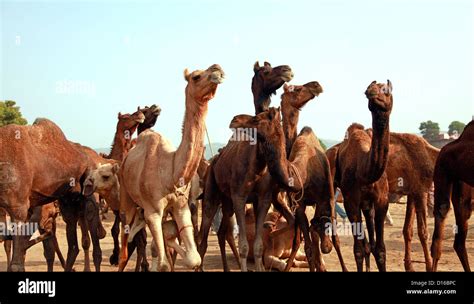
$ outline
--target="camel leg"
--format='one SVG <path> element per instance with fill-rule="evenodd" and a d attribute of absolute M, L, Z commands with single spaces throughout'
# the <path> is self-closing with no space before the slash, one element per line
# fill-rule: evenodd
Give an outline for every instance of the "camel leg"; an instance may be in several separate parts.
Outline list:
<path fill-rule="evenodd" d="M 235 241 L 233 233 L 233 227 L 230 225 L 229 225 L 227 230 L 226 237 L 227 243 L 228 243 L 230 247 L 236 262 L 238 264 L 239 270 L 241 266 L 240 264 L 239 255 L 239 254 Z"/>
<path fill-rule="evenodd" d="M 262 235 L 263 237 L 263 229 L 264 229 L 263 225 L 271 203 L 271 197 L 268 197 L 257 200 L 259 201 L 257 208 L 257 213 L 255 225 L 256 230 L 254 244 L 253 249 L 256 271 L 262 272 L 266 270 L 265 269 L 263 262 L 264 245 Z"/>
<path fill-rule="evenodd" d="M 442 243 L 444 236 L 444 227 L 447 214 L 450 208 L 450 201 L 452 190 L 452 182 L 447 180 L 447 176 L 444 171 L 439 168 L 435 168 L 435 174 L 434 178 L 435 184 L 435 195 L 434 210 L 435 224 L 432 241 L 431 250 L 431 254 L 433 261 L 432 267 L 432 271 L 436 272 L 439 260 L 441 256 L 442 248 Z"/>
<path fill-rule="evenodd" d="M 51 239 L 53 243 L 55 252 L 57 255 L 63 269 L 65 269 L 65 264 L 66 266 L 65 260 L 59 247 L 59 246 L 56 234 L 56 219 L 54 219 L 52 229 L 53 234 L 51 238 Z"/>
<path fill-rule="evenodd" d="M 199 230 L 198 223 L 198 208 L 197 201 L 190 201 L 189 203 L 189 207 L 191 214 L 191 219 L 193 227 L 194 233 L 195 242 L 198 243 Z"/>
<path fill-rule="evenodd" d="M 4 243 L 4 247 L 7 258 L 7 271 L 11 271 L 10 267 L 11 265 L 11 261 L 12 245 L 12 241 L 10 240 L 5 240 Z"/>
<path fill-rule="evenodd" d="M 246 199 L 242 197 L 237 195 L 233 195 L 232 199 L 233 203 L 234 211 L 236 215 L 237 223 L 239 227 L 239 253 L 241 265 L 241 272 L 248 272 L 247 263 L 247 258 L 249 250 L 249 246 L 246 232 L 245 211 Z"/>
<path fill-rule="evenodd" d="M 78 206 L 73 204 L 73 202 L 65 201 L 61 200 L 59 205 L 62 216 L 66 224 L 66 234 L 68 246 L 67 258 L 66 259 L 65 271 L 68 272 L 73 271 L 73 266 L 79 252 L 78 242 L 77 238 L 77 234 L 78 212 L 79 214 Z"/>
<path fill-rule="evenodd" d="M 312 242 L 311 244 L 313 253 L 314 253 L 313 258 L 313 262 L 312 262 L 315 266 L 317 271 L 320 272 L 326 272 L 326 268 L 325 265 L 320 248 L 320 237 L 313 225 L 310 229 Z"/>
<path fill-rule="evenodd" d="M 121 236 L 121 243 L 119 259 L 119 264 L 118 271 L 123 272 L 127 264 L 129 258 L 128 245 L 128 240 L 131 227 L 131 223 L 133 223 L 134 217 L 137 216 L 137 212 L 136 205 L 125 190 L 125 187 L 120 187 L 120 222 L 122 223 Z"/>
<path fill-rule="evenodd" d="M 453 191 L 452 199 L 454 212 L 455 212 L 456 224 L 457 230 L 455 236 L 454 244 L 454 248 L 462 264 L 464 271 L 469 272 L 471 271 L 469 263 L 468 255 L 466 249 L 466 241 L 468 230 L 468 221 L 471 215 L 472 211 L 470 192 L 468 196 L 467 193 L 460 197 L 459 198 L 458 193 L 461 194 L 461 191 Z"/>
<path fill-rule="evenodd" d="M 348 204 L 346 205 L 347 198 L 344 202 L 345 208 L 349 219 L 351 223 L 353 236 L 354 241 L 353 250 L 358 272 L 363 272 L 363 264 L 365 256 L 364 242 L 363 241 L 365 238 L 365 233 L 363 230 L 362 220 L 362 216 L 360 210 L 352 210 Z M 347 197 L 346 195 L 343 197 Z"/>
<path fill-rule="evenodd" d="M 12 237 L 13 253 L 10 265 L 10 270 L 14 272 L 25 272 L 25 262 L 26 248 L 28 240 L 30 236 L 24 236 L 20 234 L 14 234 Z M 28 212 L 27 208 L 23 207 L 11 210 L 8 210 L 12 221 L 16 226 L 21 225 L 26 222 L 27 218 Z M 25 206 L 29 204 L 27 203 Z"/>
<path fill-rule="evenodd" d="M 403 230 L 403 233 L 405 245 L 405 256 L 404 260 L 405 270 L 408 272 L 412 272 L 414 271 L 412 263 L 411 254 L 411 247 L 413 235 L 413 224 L 415 216 L 415 206 L 414 201 L 412 195 L 408 195 L 407 200 L 406 208 L 406 212 Z"/>
<path fill-rule="evenodd" d="M 427 224 L 427 198 L 426 193 L 417 194 L 414 198 L 415 202 L 417 224 L 418 236 L 420 240 L 423 250 L 425 259 L 425 263 L 426 271 L 430 271 L 432 268 L 432 263 L 430 253 L 428 247 L 428 238 L 429 236 Z"/>
<path fill-rule="evenodd" d="M 223 265 L 224 272 L 229 272 L 230 270 L 227 262 L 226 249 L 226 240 L 228 233 L 228 231 L 233 231 L 229 230 L 230 225 L 230 218 L 232 215 L 232 208 L 231 204 L 224 204 L 222 207 L 222 212 L 223 214 L 219 228 L 217 233 L 219 246 Z"/>
<path fill-rule="evenodd" d="M 363 243 L 365 252 L 366 272 L 370 272 L 370 255 L 375 249 L 375 224 L 374 220 L 375 214 L 374 208 L 369 208 L 371 209 L 366 209 L 362 210 L 362 211 L 364 215 L 368 233 L 369 238 L 369 242 L 367 242 L 367 238 L 365 237 L 364 236 Z"/>
<path fill-rule="evenodd" d="M 348 272 L 348 270 L 346 266 L 343 258 L 341 249 L 340 245 L 340 241 L 339 237 L 337 233 L 337 228 L 336 228 L 334 229 L 333 230 L 332 237 L 332 241 L 334 245 L 334 247 L 338 256 L 339 261 L 343 272 Z M 335 226 L 334 224 L 334 227 L 337 227 L 337 221 Z"/>
<path fill-rule="evenodd" d="M 142 273 L 143 272 L 148 272 L 149 270 L 149 264 L 147 260 L 147 256 L 146 251 L 147 239 L 146 241 L 147 235 L 146 230 L 144 227 L 137 235 L 135 238 L 134 242 L 136 242 L 137 250 L 137 265 L 140 265 Z M 138 259 L 139 256 L 141 261 L 139 264 L 139 258 Z M 138 240 L 137 238 L 138 235 Z"/>
<path fill-rule="evenodd" d="M 172 213 L 178 228 L 178 236 L 184 245 L 186 251 L 186 255 L 184 259 L 184 262 L 189 268 L 194 269 L 201 265 L 201 258 L 197 250 L 197 246 L 196 246 L 191 218 L 191 214 L 187 202 L 180 203 L 179 200 L 176 204 L 183 207 L 178 208 L 176 207 L 172 208 Z M 177 199 L 184 199 L 185 197 Z"/>
<path fill-rule="evenodd" d="M 111 229 L 111 232 L 114 244 L 113 252 L 109 259 L 110 264 L 114 266 L 118 265 L 119 256 L 120 250 L 119 240 L 120 228 L 120 215 L 118 210 L 113 211 L 115 218 L 113 225 Z"/>
<path fill-rule="evenodd" d="M 202 212 L 201 227 L 199 231 L 199 237 L 200 241 L 198 251 L 200 255 L 202 261 L 204 260 L 204 256 L 207 250 L 208 245 L 208 241 L 209 231 L 211 227 L 214 217 L 218 210 L 219 203 L 206 197 L 202 201 Z M 203 271 L 203 262 L 198 270 Z"/>
<path fill-rule="evenodd" d="M 89 272 L 91 271 L 90 266 L 90 244 L 91 242 L 89 234 L 89 230 L 87 226 L 87 224 L 84 218 L 80 218 L 79 221 L 79 225 L 81 229 L 82 240 L 81 241 L 82 246 L 84 253 L 84 272 Z"/>
<path fill-rule="evenodd" d="M 310 235 L 310 228 L 309 223 L 307 217 L 305 213 L 306 206 L 301 205 L 296 208 L 295 214 L 295 222 L 301 230 L 303 234 L 304 243 L 304 247 L 307 259 L 309 264 L 309 268 L 310 272 L 314 272 L 316 266 L 314 263 L 312 247 L 312 241 Z M 292 266 L 293 261 L 291 261 L 291 263 L 287 263 Z"/>
<path fill-rule="evenodd" d="M 99 211 L 98 206 L 94 199 L 88 199 L 86 203 L 87 203 L 87 210 L 86 214 L 87 216 L 88 226 L 90 230 L 90 237 L 92 242 L 93 248 L 93 259 L 96 272 L 100 272 L 100 268 L 102 260 L 102 251 L 100 245 L 100 239 L 99 232 L 102 227 L 101 226 Z"/>
<path fill-rule="evenodd" d="M 384 226 L 386 215 L 388 208 L 388 200 L 383 204 L 375 206 L 375 229 L 376 239 L 375 250 L 373 253 L 379 272 L 386 272 L 386 250 L 384 242 Z"/>
<path fill-rule="evenodd" d="M 145 213 L 145 218 L 148 226 L 152 234 L 153 240 L 155 244 L 157 251 L 157 270 L 161 272 L 165 272 L 170 271 L 170 266 L 167 261 L 166 256 L 164 240 L 162 228 L 162 222 L 164 210 L 165 201 L 163 200 L 158 203 L 158 208 L 149 207 L 144 209 Z"/>
<path fill-rule="evenodd" d="M 42 242 L 43 246 L 43 251 L 47 264 L 47 271 L 49 272 L 53 272 L 55 257 L 55 253 L 54 242 L 52 238 L 53 237 L 51 237 Z"/>
<path fill-rule="evenodd" d="M 292 249 L 289 257 L 287 260 L 285 269 L 282 271 L 286 272 L 290 271 L 290 270 L 294 263 L 294 261 L 298 254 L 301 242 L 301 232 L 296 222 L 295 221 L 294 228 L 294 236 L 292 244 Z M 306 259 L 306 255 L 304 255 L 305 257 Z"/>

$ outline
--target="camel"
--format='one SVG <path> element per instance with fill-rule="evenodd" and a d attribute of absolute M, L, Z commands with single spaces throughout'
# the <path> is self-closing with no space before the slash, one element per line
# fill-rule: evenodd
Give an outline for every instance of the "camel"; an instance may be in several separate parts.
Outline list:
<path fill-rule="evenodd" d="M 379 271 L 386 271 L 386 257 L 383 231 L 385 218 L 388 207 L 388 183 L 385 171 L 388 161 L 390 137 L 389 120 L 393 104 L 392 83 L 383 84 L 373 81 L 368 87 L 365 93 L 372 116 L 372 137 L 365 131 L 362 125 L 354 124 L 349 127 L 347 133 L 347 139 L 340 145 L 336 162 L 335 183 L 342 191 L 345 209 L 352 226 L 354 242 L 354 254 L 358 271 L 362 271 L 364 257 L 366 262 L 366 270 L 370 272 L 370 252 L 374 255 Z M 363 231 L 361 210 L 365 216 L 369 237 L 370 246 Z M 376 240 L 374 240 L 374 229 L 375 227 Z"/>
<path fill-rule="evenodd" d="M 428 238 L 427 222 L 426 218 L 427 210 L 427 194 L 432 185 L 434 169 L 439 150 L 429 144 L 426 140 L 419 136 L 412 134 L 390 132 L 390 141 L 388 161 L 386 172 L 388 180 L 389 194 L 396 197 L 407 195 L 408 199 L 406 209 L 406 214 L 403 232 L 405 243 L 405 256 L 404 263 L 406 271 L 414 271 L 411 258 L 411 242 L 413 235 L 413 224 L 416 212 L 418 235 L 424 252 L 426 267 L 427 271 L 431 269 L 431 259 L 427 244 Z M 341 144 L 337 144 L 326 151 L 334 176 L 335 168 L 336 154 Z M 365 130 L 370 133 L 372 130 Z"/>
<path fill-rule="evenodd" d="M 258 205 L 258 193 L 253 193 L 258 181 L 264 172 L 265 168 L 263 161 L 263 156 L 257 157 L 257 152 L 256 145 L 248 145 L 248 143 L 241 143 L 231 140 L 228 144 L 211 163 L 208 172 L 216 170 L 223 170 L 215 177 L 223 179 L 221 184 L 226 186 L 226 190 L 213 188 L 214 173 L 207 174 L 209 179 L 209 186 L 206 181 L 204 188 L 204 198 L 202 202 L 203 216 L 203 222 L 201 223 L 199 252 L 202 260 L 207 250 L 207 240 L 210 227 L 213 218 L 217 211 L 220 204 L 223 204 L 222 211 L 223 215 L 219 229 L 218 235 L 224 269 L 224 271 L 229 271 L 225 251 L 225 241 L 227 240 L 235 256 L 236 254 L 236 248 L 234 239 L 231 232 L 228 232 L 229 223 L 233 212 L 232 208 L 232 204 L 224 204 L 221 200 L 231 198 L 229 185 L 240 185 L 234 188 L 235 196 L 243 197 L 248 202 L 252 202 Z M 265 62 L 262 68 L 257 61 L 253 67 L 254 74 L 251 87 L 254 98 L 255 110 L 257 114 L 268 109 L 271 101 L 270 98 L 286 81 L 290 81 L 293 77 L 293 73 L 290 67 L 285 65 L 272 68 L 269 62 Z M 263 265 L 260 259 L 256 259 L 260 262 L 257 265 L 258 269 L 263 270 Z M 252 181 L 247 186 L 241 186 L 244 180 Z M 240 268 L 246 271 L 246 263 L 242 266 L 240 262 Z M 232 163 L 231 173 L 229 174 L 229 165 L 225 163 Z M 291 216 L 291 212 L 287 211 L 284 215 Z M 223 160 L 220 154 L 226 151 Z M 247 170 L 243 170 L 242 164 L 244 164 Z M 229 182 L 224 180 L 229 178 L 233 180 Z M 246 260 L 246 258 L 240 257 L 241 261 Z M 263 214 L 259 220 L 263 221 Z M 241 149 L 236 148 L 240 145 L 242 145 Z M 264 207 L 260 212 L 264 212 L 263 210 L 268 207 Z M 238 167 L 233 164 L 240 164 Z M 218 169 L 214 168 L 217 165 Z"/>
<path fill-rule="evenodd" d="M 268 213 L 265 218 L 263 234 L 263 241 L 264 245 L 263 258 L 265 268 L 269 270 L 274 269 L 281 271 L 285 271 L 287 264 L 283 259 L 291 258 L 290 257 L 292 251 L 293 241 L 295 237 L 295 229 L 289 225 L 282 215 L 278 212 L 273 211 Z M 246 211 L 246 221 L 247 237 L 249 241 L 249 258 L 253 258 L 253 249 L 252 242 L 255 238 L 255 217 L 253 208 L 248 208 Z M 295 267 L 299 268 L 308 267 L 308 264 L 305 253 L 298 250 L 294 261 L 290 267 Z"/>
<path fill-rule="evenodd" d="M 38 224 L 39 234 L 35 239 L 29 240 L 27 245 L 27 249 L 36 244 L 42 242 L 44 250 L 44 254 L 47 264 L 47 271 L 52 273 L 54 264 L 55 256 L 57 254 L 63 268 L 65 268 L 65 261 L 58 244 L 56 236 L 56 218 L 59 212 L 56 202 L 55 202 L 36 207 L 29 211 L 32 213 L 29 221 Z M 11 247 L 12 242 L 8 237 L 5 241 L 4 246 L 7 258 L 7 271 L 10 271 Z M 7 223 L 7 215 L 5 209 L 0 209 L 0 223 Z"/>
<path fill-rule="evenodd" d="M 281 106 L 283 121 L 283 128 L 285 135 L 286 152 L 290 162 L 297 166 L 298 171 L 307 170 L 306 180 L 303 180 L 304 188 L 300 196 L 301 203 L 296 209 L 297 220 L 298 226 L 302 229 L 305 241 L 305 250 L 308 255 L 308 259 L 311 272 L 317 266 L 319 271 L 325 271 L 324 263 L 317 242 L 319 234 L 313 233 L 311 239 L 309 232 L 308 220 L 305 213 L 306 206 L 316 204 L 317 211 L 312 223 L 316 224 L 311 229 L 321 232 L 321 227 L 317 225 L 319 209 L 329 208 L 334 209 L 334 192 L 333 181 L 328 160 L 323 149 L 316 137 L 308 127 L 307 132 L 309 136 L 302 136 L 298 140 L 298 145 L 293 145 L 297 140 L 297 126 L 299 118 L 299 112 L 307 102 L 324 91 L 318 82 L 314 81 L 301 86 L 284 86 L 284 94 L 282 95 Z M 342 270 L 347 271 L 343 260 L 338 235 L 334 232 L 331 236 L 341 264 Z M 299 246 L 298 241 L 289 260 L 288 267 L 291 267 L 292 262 Z M 303 160 L 311 166 L 307 168 L 299 166 Z M 331 223 L 335 221 L 335 213 L 332 211 L 327 214 L 331 215 Z M 314 138 L 316 138 L 317 144 L 315 144 Z M 314 260 L 312 257 L 314 248 Z M 324 210 L 323 213 L 328 212 L 328 210 Z"/>
<path fill-rule="evenodd" d="M 116 160 L 122 162 L 124 157 L 125 157 L 132 146 L 132 137 L 135 131 L 136 131 L 140 124 L 145 122 L 145 116 L 139 106 L 137 110 L 134 114 L 121 114 L 121 112 L 118 113 L 118 120 L 116 128 L 116 131 L 110 153 L 108 155 L 102 154 L 100 155 L 107 159 L 111 159 Z"/>
<path fill-rule="evenodd" d="M 67 140 L 60 128 L 51 121 L 46 119 L 38 119 L 30 126 L 21 126 L 13 124 L 0 128 L 0 208 L 6 209 L 13 223 L 20 225 L 28 220 L 28 209 L 58 200 L 63 205 L 78 206 L 86 203 L 87 199 L 81 195 L 81 184 L 87 175 L 88 171 L 94 164 L 86 153 L 75 145 Z M 13 235 L 13 253 L 10 267 L 12 271 L 24 271 L 24 261 L 26 246 L 29 236 L 19 235 Z M 72 244 L 68 235 L 69 250 L 66 268 L 72 269 L 73 261 L 78 252 L 77 245 Z M 96 268 L 100 268 L 100 260 L 95 258 Z"/>
<path fill-rule="evenodd" d="M 280 88 L 285 82 L 290 82 L 294 75 L 290 67 L 286 65 L 283 65 L 272 68 L 270 63 L 264 62 L 264 66 L 260 66 L 259 62 L 257 61 L 254 66 L 254 75 L 252 79 L 252 86 L 251 86 L 254 99 L 255 114 L 258 114 L 269 109 L 271 101 L 271 95 L 276 93 L 276 90 Z"/>
<path fill-rule="evenodd" d="M 458 256 L 465 271 L 469 272 L 471 271 L 465 244 L 468 230 L 468 221 L 472 213 L 474 206 L 474 190 L 470 187 L 474 187 L 474 121 L 471 121 L 465 128 L 463 132 L 459 138 L 443 147 L 440 152 L 435 166 L 434 177 L 435 190 L 434 197 L 434 204 L 435 226 L 431 248 L 431 253 L 433 261 L 432 271 L 437 271 L 438 262 L 441 256 L 442 241 L 444 236 L 444 226 L 447 214 L 450 208 L 450 200 L 452 202 L 455 214 L 457 231 L 454 242 L 454 248 Z"/>
<path fill-rule="evenodd" d="M 128 257 L 127 245 L 129 228 L 136 213 L 136 206 L 142 207 L 148 227 L 151 231 L 158 255 L 158 271 L 168 271 L 170 266 L 166 259 L 162 229 L 162 222 L 165 211 L 170 211 L 178 227 L 178 233 L 186 248 L 184 262 L 190 268 L 197 268 L 201 263 L 201 258 L 197 252 L 192 229 L 191 215 L 187 202 L 187 197 L 189 193 L 189 183 L 196 172 L 201 159 L 204 146 L 203 142 L 205 129 L 205 120 L 208 108 L 208 102 L 214 98 L 218 85 L 223 82 L 224 73 L 220 65 L 213 65 L 205 70 L 198 70 L 190 73 L 186 69 L 184 75 L 187 85 L 185 90 L 186 100 L 186 106 L 182 139 L 178 149 L 174 149 L 169 141 L 161 135 L 150 130 L 146 130 L 138 136 L 136 147 L 129 152 L 122 164 L 119 174 L 122 223 L 124 224 L 122 236 L 122 248 L 119 266 L 119 271 L 123 271 Z"/>

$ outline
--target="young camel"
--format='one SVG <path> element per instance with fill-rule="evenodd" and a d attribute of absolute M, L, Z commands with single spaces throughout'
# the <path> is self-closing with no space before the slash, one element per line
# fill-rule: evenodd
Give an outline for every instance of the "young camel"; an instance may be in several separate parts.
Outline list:
<path fill-rule="evenodd" d="M 130 151 L 122 164 L 119 174 L 122 223 L 125 225 L 122 235 L 122 249 L 119 266 L 119 271 L 123 271 L 128 257 L 127 243 L 129 226 L 135 217 L 137 205 L 144 210 L 144 216 L 153 236 L 154 243 L 158 252 L 158 270 L 163 271 L 171 270 L 166 258 L 162 228 L 163 215 L 170 210 L 178 227 L 178 232 L 186 249 L 184 261 L 189 268 L 196 268 L 201 264 L 201 260 L 197 252 L 192 229 L 191 217 L 187 200 L 189 193 L 189 182 L 197 170 L 204 147 L 205 119 L 207 115 L 208 103 L 215 95 L 218 85 L 224 80 L 224 73 L 219 65 L 212 65 L 206 70 L 199 70 L 189 73 L 186 69 L 184 74 L 187 85 L 185 90 L 186 96 L 186 106 L 182 140 L 177 150 L 172 147 L 171 143 L 159 134 L 149 130 L 145 131 L 138 137 L 136 147 Z"/>
<path fill-rule="evenodd" d="M 373 135 L 371 136 L 365 131 L 361 125 L 354 124 L 348 128 L 348 139 L 341 144 L 336 161 L 336 172 L 335 181 L 340 188 L 344 197 L 344 206 L 352 225 L 354 241 L 354 254 L 358 271 L 362 271 L 364 257 L 366 261 L 366 270 L 370 271 L 370 252 L 374 255 L 379 271 L 386 271 L 386 257 L 383 231 L 385 218 L 388 207 L 388 184 L 385 172 L 388 160 L 390 136 L 389 127 L 389 119 L 393 104 L 392 85 L 390 81 L 385 84 L 379 84 L 374 81 L 368 87 L 365 94 L 368 99 L 368 107 L 372 114 Z M 364 214 L 369 236 L 369 245 L 362 228 L 361 210 Z M 374 226 L 376 235 L 376 242 L 374 238 Z"/>
<path fill-rule="evenodd" d="M 435 201 L 434 205 L 435 225 L 432 242 L 431 251 L 433 262 L 432 270 L 436 271 L 441 254 L 442 242 L 444 234 L 444 227 L 447 214 L 450 208 L 450 200 L 452 202 L 455 214 L 457 231 L 454 242 L 454 248 L 462 264 L 464 271 L 469 272 L 471 271 L 465 244 L 468 230 L 468 221 L 471 216 L 474 205 L 474 185 L 474 121 L 471 121 L 465 128 L 463 132 L 459 138 L 443 147 L 440 152 L 436 163 L 434 176 L 435 192 Z"/>

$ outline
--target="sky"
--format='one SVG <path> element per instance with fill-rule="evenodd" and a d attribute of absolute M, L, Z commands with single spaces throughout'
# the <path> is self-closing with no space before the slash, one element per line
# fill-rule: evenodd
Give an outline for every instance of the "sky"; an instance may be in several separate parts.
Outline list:
<path fill-rule="evenodd" d="M 438 122 L 444 131 L 452 120 L 470 121 L 474 112 L 473 97 L 473 6 L 471 0 L 300 0 L 275 0 L 227 1 L 209 0 L 139 1 L 0 1 L 0 100 L 15 100 L 30 124 L 38 117 L 49 118 L 58 124 L 69 139 L 94 148 L 109 147 L 114 135 L 118 113 L 134 112 L 138 106 L 157 104 L 163 109 L 154 129 L 168 138 L 177 146 L 181 139 L 181 127 L 184 114 L 184 69 L 204 69 L 214 63 L 221 64 L 226 74 L 226 79 L 209 105 L 207 124 L 211 141 L 226 143 L 231 133 L 228 126 L 233 116 L 244 113 L 254 114 L 253 99 L 250 86 L 255 61 L 268 61 L 274 66 L 286 64 L 291 66 L 295 74 L 292 85 L 317 80 L 325 91 L 301 111 L 299 126 L 311 126 L 319 138 L 341 140 L 347 127 L 354 121 L 371 126 L 371 117 L 364 94 L 366 88 L 374 79 L 379 82 L 392 81 L 394 104 L 390 122 L 391 131 L 417 133 L 420 122 L 430 120 Z M 272 106 L 279 106 L 282 89 L 272 99 Z"/>

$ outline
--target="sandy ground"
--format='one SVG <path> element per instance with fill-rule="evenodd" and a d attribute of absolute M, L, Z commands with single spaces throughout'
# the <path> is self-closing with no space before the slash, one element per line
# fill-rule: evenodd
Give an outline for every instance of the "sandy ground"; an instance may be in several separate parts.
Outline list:
<path fill-rule="evenodd" d="M 402 230 L 405 214 L 405 204 L 391 204 L 390 209 L 394 222 L 393 226 L 385 226 L 385 242 L 387 250 L 387 271 L 404 271 L 404 244 Z M 453 232 L 454 216 L 451 209 L 446 225 L 445 238 L 443 245 L 443 254 L 439 263 L 439 271 L 463 271 L 462 267 L 452 247 L 454 236 Z M 209 248 L 204 260 L 204 266 L 206 271 L 221 271 L 222 267 L 216 235 L 212 231 L 209 240 Z M 103 253 L 102 271 L 117 271 L 117 267 L 110 266 L 108 260 L 113 248 L 113 243 L 110 233 L 113 217 L 109 212 L 104 223 L 108 235 L 100 242 Z M 42 247 L 39 243 L 29 250 L 26 257 L 26 271 L 46 271 L 47 269 Z M 341 245 L 345 262 L 350 271 L 356 271 L 352 250 L 353 241 L 352 236 L 340 235 Z M 424 271 L 425 267 L 422 249 L 415 229 L 412 250 L 415 271 Z M 65 233 L 65 225 L 61 218 L 58 218 L 58 239 L 64 257 L 67 253 L 67 245 Z M 335 250 L 324 257 L 328 271 L 341 271 Z M 470 231 L 467 241 L 467 248 L 471 263 L 471 267 L 474 260 L 474 233 Z M 75 271 L 82 271 L 84 264 L 84 256 L 81 248 L 75 266 Z M 227 246 L 227 254 L 230 268 L 237 271 L 238 267 L 229 248 Z M 5 254 L 2 249 L 0 253 L 0 271 L 5 271 L 7 267 Z M 133 272 L 135 265 L 135 253 L 125 270 Z M 176 271 L 186 271 L 178 257 Z M 63 271 L 60 262 L 56 259 L 54 271 Z M 429 217 L 428 221 L 430 234 L 433 230 L 433 219 Z M 372 271 L 376 271 L 376 264 L 372 257 L 371 263 Z M 471 231 L 474 226 L 474 216 L 470 220 Z M 148 246 L 148 257 L 150 262 L 151 254 Z M 304 269 L 294 269 L 291 271 L 308 271 Z M 249 269 L 253 270 L 253 264 L 249 262 Z M 149 245 L 152 238 L 149 237 Z M 431 234 L 429 243 L 431 244 Z"/>

